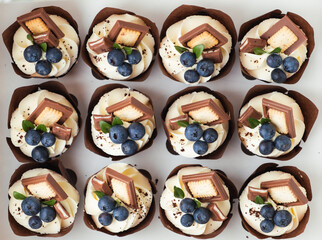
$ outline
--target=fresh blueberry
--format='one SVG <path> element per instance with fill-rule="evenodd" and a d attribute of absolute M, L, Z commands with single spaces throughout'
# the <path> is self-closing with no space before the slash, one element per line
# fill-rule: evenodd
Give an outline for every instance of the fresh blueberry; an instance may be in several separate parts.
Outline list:
<path fill-rule="evenodd" d="M 41 208 L 41 204 L 40 200 L 34 197 L 28 197 L 24 199 L 21 204 L 21 208 L 24 213 L 29 216 L 33 216 L 40 212 Z"/>
<path fill-rule="evenodd" d="M 218 134 L 216 130 L 212 128 L 209 128 L 205 130 L 203 134 L 203 138 L 206 143 L 212 143 L 216 141 L 218 137 Z"/>
<path fill-rule="evenodd" d="M 116 205 L 116 201 L 111 197 L 107 195 L 103 196 L 99 199 L 98 206 L 101 211 L 106 212 L 110 212 L 115 209 Z"/>
<path fill-rule="evenodd" d="M 102 224 L 104 226 L 108 226 L 112 223 L 113 219 L 113 218 L 112 214 L 106 213 L 104 212 L 100 214 L 98 218 L 98 219 L 101 225 Z"/>
<path fill-rule="evenodd" d="M 185 130 L 185 135 L 187 139 L 191 141 L 195 141 L 199 140 L 202 136 L 203 135 L 203 131 L 200 125 L 196 123 L 193 123 L 188 125 Z"/>
<path fill-rule="evenodd" d="M 283 61 L 282 57 L 278 54 L 277 53 L 273 53 L 271 54 L 267 57 L 267 61 L 266 61 L 268 66 L 272 68 L 276 68 L 280 66 L 281 65 Z"/>
<path fill-rule="evenodd" d="M 118 221 L 123 221 L 127 219 L 129 214 L 128 210 L 123 206 L 119 206 L 115 208 L 113 212 L 113 217 Z"/>
<path fill-rule="evenodd" d="M 40 216 L 39 214 L 41 220 L 48 223 L 53 221 L 56 217 L 56 212 L 54 208 L 48 206 L 43 208 L 42 208 L 40 212 Z"/>
<path fill-rule="evenodd" d="M 120 72 L 118 73 L 125 77 L 130 76 L 132 73 L 132 67 L 129 63 L 125 62 L 124 62 L 119 66 L 117 67 L 117 71 Z"/>
<path fill-rule="evenodd" d="M 51 63 L 57 63 L 61 60 L 63 55 L 61 51 L 57 48 L 48 48 L 46 54 L 46 59 Z"/>
<path fill-rule="evenodd" d="M 259 131 L 260 136 L 265 140 L 271 140 L 275 135 L 275 127 L 270 123 L 265 123 L 261 125 Z"/>
<path fill-rule="evenodd" d="M 128 55 L 128 60 L 129 64 L 137 64 L 141 61 L 142 57 L 140 52 L 137 50 L 135 50 L 133 49 L 131 54 Z"/>
<path fill-rule="evenodd" d="M 121 125 L 116 125 L 110 128 L 109 136 L 112 142 L 118 144 L 124 143 L 127 140 L 128 136 L 128 132 L 126 128 L 125 128 Z"/>
<path fill-rule="evenodd" d="M 196 203 L 193 199 L 189 198 L 184 198 L 180 203 L 180 208 L 182 212 L 186 213 L 190 213 L 194 212 L 194 211 L 197 207 Z"/>
<path fill-rule="evenodd" d="M 37 145 L 40 141 L 41 140 L 41 136 L 39 132 L 35 130 L 28 130 L 25 136 L 25 140 L 27 144 L 33 146 Z"/>
<path fill-rule="evenodd" d="M 42 49 L 37 45 L 30 45 L 25 49 L 23 54 L 26 61 L 29 62 L 36 62 L 41 59 L 42 53 Z"/>
<path fill-rule="evenodd" d="M 195 221 L 200 224 L 206 224 L 209 220 L 211 215 L 210 211 L 207 208 L 201 207 L 199 208 L 198 208 L 194 211 L 193 216 Z"/>
<path fill-rule="evenodd" d="M 261 230 L 266 233 L 267 233 L 271 232 L 274 228 L 275 225 L 274 224 L 272 220 L 266 219 L 262 221 L 261 220 L 260 226 Z"/>
<path fill-rule="evenodd" d="M 214 71 L 215 70 L 213 61 L 212 61 L 209 59 L 204 59 L 199 62 L 198 61 L 197 68 L 197 72 L 198 72 L 200 76 L 207 77 L 211 75 Z"/>
<path fill-rule="evenodd" d="M 137 145 L 135 141 L 128 139 L 130 140 L 125 141 L 121 146 L 122 152 L 126 155 L 132 155 L 137 152 L 137 149 L 138 151 Z"/>
<path fill-rule="evenodd" d="M 185 70 L 184 77 L 185 81 L 189 82 L 190 83 L 194 83 L 198 81 L 200 77 L 200 76 L 197 71 L 193 70 L 187 70 L 186 72 Z"/>
<path fill-rule="evenodd" d="M 284 135 L 279 135 L 275 140 L 274 142 L 275 148 L 279 150 L 280 151 L 284 151 L 284 152 L 290 149 L 292 144 L 290 138 L 288 136 Z"/>
<path fill-rule="evenodd" d="M 284 83 L 286 81 L 287 77 L 284 71 L 278 68 L 274 69 L 271 73 L 271 77 L 274 82 L 279 83 Z"/>
<path fill-rule="evenodd" d="M 259 152 L 264 155 L 269 155 L 274 149 L 274 145 L 273 141 L 269 140 L 264 140 L 260 142 L 259 147 Z"/>
<path fill-rule="evenodd" d="M 266 219 L 273 219 L 275 212 L 275 211 L 272 205 L 268 204 L 264 205 L 260 210 L 260 215 Z"/>
<path fill-rule="evenodd" d="M 108 63 L 113 66 L 119 66 L 124 62 L 125 58 L 125 56 L 123 52 L 121 51 L 123 50 L 118 49 L 114 49 L 110 51 L 107 56 Z"/>
<path fill-rule="evenodd" d="M 199 140 L 198 140 L 193 144 L 193 148 L 194 152 L 198 154 L 198 155 L 202 155 L 206 153 L 208 150 L 208 144 L 206 142 Z"/>
<path fill-rule="evenodd" d="M 142 124 L 137 122 L 133 122 L 128 128 L 128 133 L 130 138 L 134 140 L 140 140 L 145 134 L 145 128 Z"/>
<path fill-rule="evenodd" d="M 35 67 L 36 71 L 39 75 L 46 76 L 51 72 L 52 68 L 52 66 L 50 62 L 46 60 L 41 60 L 37 62 Z"/>
<path fill-rule="evenodd" d="M 292 216 L 290 212 L 286 210 L 280 210 L 275 213 L 274 220 L 275 225 L 279 226 L 280 227 L 284 227 L 288 226 L 291 222 L 292 220 Z"/>
<path fill-rule="evenodd" d="M 50 133 L 46 132 L 48 133 L 43 133 L 41 137 L 41 142 L 44 147 L 50 147 L 55 144 L 56 138 L 52 133 Z"/>
<path fill-rule="evenodd" d="M 29 218 L 28 222 L 29 226 L 33 229 L 38 229 L 42 226 L 42 222 L 40 218 L 37 216 L 31 216 L 33 217 Z"/>
<path fill-rule="evenodd" d="M 181 64 L 186 67 L 190 67 L 194 65 L 196 61 L 196 57 L 194 53 L 190 52 L 185 52 L 181 54 L 180 59 Z"/>
<path fill-rule="evenodd" d="M 37 162 L 42 163 L 46 162 L 49 158 L 49 152 L 47 148 L 43 146 L 38 146 L 33 149 L 31 155 L 32 153 L 32 158 Z"/>
<path fill-rule="evenodd" d="M 295 73 L 298 70 L 299 66 L 299 61 L 295 58 L 291 56 L 287 57 L 283 60 L 283 69 L 287 72 L 291 73 Z"/>
<path fill-rule="evenodd" d="M 194 221 L 194 217 L 190 214 L 185 214 L 181 217 L 180 221 L 182 226 L 187 227 L 193 226 L 192 225 Z"/>

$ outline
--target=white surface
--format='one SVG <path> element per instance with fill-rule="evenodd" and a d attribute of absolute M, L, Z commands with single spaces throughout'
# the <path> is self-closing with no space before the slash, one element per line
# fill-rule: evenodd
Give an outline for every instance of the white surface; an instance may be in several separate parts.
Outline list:
<path fill-rule="evenodd" d="M 172 10 L 183 3 L 204 6 L 219 9 L 229 14 L 232 18 L 238 31 L 241 23 L 274 9 L 279 8 L 284 11 L 292 11 L 301 15 L 314 27 L 316 46 L 308 66 L 300 82 L 294 85 L 282 85 L 289 89 L 296 90 L 307 96 L 322 110 L 322 100 L 321 95 L 322 87 L 320 70 L 321 66 L 320 57 L 322 53 L 321 41 L 322 35 L 321 25 L 322 21 L 322 1 L 308 0 L 304 2 L 299 0 L 290 0 L 286 1 L 274 0 L 262 2 L 253 0 L 197 1 L 190 0 L 182 1 L 173 1 L 169 0 L 159 1 L 139 0 L 134 1 L 126 0 L 97 0 L 93 1 L 79 0 L 67 0 L 63 1 L 43 1 L 39 3 L 22 1 L 5 4 L 0 4 L 0 33 L 14 21 L 16 17 L 25 13 L 36 7 L 52 5 L 58 5 L 69 11 L 79 24 L 80 36 L 83 40 L 93 18 L 104 7 L 110 6 L 126 9 L 147 17 L 156 23 L 160 31 L 165 19 Z M 149 169 L 154 179 L 158 179 L 156 200 L 158 202 L 166 176 L 175 166 L 185 163 L 199 163 L 209 167 L 224 170 L 239 189 L 244 181 L 262 163 L 273 162 L 262 158 L 246 156 L 240 149 L 240 141 L 237 135 L 236 131 L 222 159 L 215 161 L 200 161 L 172 155 L 166 150 L 165 143 L 166 137 L 162 127 L 159 115 L 168 97 L 187 86 L 181 83 L 175 82 L 162 75 L 156 62 L 149 78 L 144 82 L 126 82 L 125 84 L 148 94 L 154 102 L 157 123 L 158 135 L 152 147 L 147 150 L 132 157 L 127 158 L 121 161 L 134 164 L 141 168 Z M 13 90 L 21 86 L 34 84 L 42 82 L 36 79 L 28 80 L 15 75 L 10 63 L 10 57 L 1 40 L 0 55 L 0 76 L 1 80 L 0 95 L 0 110 L 2 114 L 0 121 L 0 143 L 1 165 L 0 169 L 1 195 L 0 219 L 1 239 L 21 239 L 13 234 L 7 221 L 7 192 L 9 179 L 13 172 L 20 164 L 14 157 L 5 141 L 5 136 L 9 135 L 7 128 L 7 113 L 9 103 Z M 320 115 L 315 125 L 301 153 L 288 162 L 276 162 L 282 165 L 294 165 L 305 171 L 310 177 L 313 189 L 313 201 L 309 204 L 311 208 L 311 216 L 305 232 L 295 239 L 313 240 L 321 238 L 322 231 L 321 224 L 322 177 L 321 146 L 322 123 Z M 110 163 L 110 160 L 96 155 L 85 148 L 83 140 L 84 127 L 79 136 L 71 149 L 66 152 L 61 158 L 66 166 L 75 170 L 78 175 L 77 187 L 82 195 L 85 182 L 88 177 Z M 90 98 L 95 89 L 104 84 L 115 83 L 111 81 L 100 81 L 92 77 L 89 67 L 80 59 L 78 63 L 70 74 L 58 80 L 66 86 L 69 91 L 78 97 L 80 110 L 84 120 Z M 229 75 L 222 79 L 202 85 L 220 92 L 227 96 L 234 106 L 236 118 L 242 100 L 249 89 L 257 84 L 263 84 L 259 81 L 247 81 L 241 74 L 237 58 L 235 64 Z M 149 239 L 187 239 L 164 228 L 159 219 L 157 211 L 154 219 L 149 227 L 125 238 L 130 240 Z M 74 227 L 63 239 L 118 239 L 99 232 L 95 232 L 87 228 L 83 222 L 83 195 Z M 236 202 L 233 210 L 234 216 L 225 230 L 216 239 L 256 239 L 251 235 L 242 228 Z"/>

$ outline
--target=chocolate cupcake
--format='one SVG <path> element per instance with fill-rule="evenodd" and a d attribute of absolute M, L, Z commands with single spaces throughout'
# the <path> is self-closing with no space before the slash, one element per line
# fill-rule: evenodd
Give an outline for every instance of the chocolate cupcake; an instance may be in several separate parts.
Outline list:
<path fill-rule="evenodd" d="M 288 160 L 298 154 L 301 149 L 300 144 L 302 140 L 305 142 L 309 134 L 318 114 L 318 109 L 311 101 L 299 93 L 294 91 L 289 91 L 285 88 L 274 86 L 269 87 L 262 85 L 258 85 L 249 90 L 242 104 L 238 121 L 238 133 L 242 143 L 242 148 L 247 155 L 255 155 L 280 160 Z"/>
<path fill-rule="evenodd" d="M 308 63 L 311 54 L 314 48 L 314 33 L 313 29 L 307 21 L 295 13 L 288 12 L 284 14 L 278 9 L 251 20 L 245 23 L 241 26 L 238 38 L 240 42 L 240 62 L 242 73 L 246 78 L 251 80 L 258 79 L 267 82 L 272 82 L 290 84 L 296 83 L 301 77 Z"/>
<path fill-rule="evenodd" d="M 302 171 L 295 167 L 291 166 L 278 167 L 278 164 L 269 163 L 261 165 L 246 181 L 241 188 L 239 195 L 239 213 L 242 219 L 242 224 L 245 229 L 256 237 L 260 239 L 271 237 L 275 239 L 288 238 L 296 237 L 304 231 L 309 219 L 310 211 L 308 203 L 312 198 L 312 192 L 309 177 Z"/>
<path fill-rule="evenodd" d="M 160 218 L 163 226 L 176 233 L 187 236 L 191 236 L 202 239 L 211 238 L 215 237 L 223 231 L 232 217 L 232 212 L 233 201 L 237 196 L 237 191 L 234 185 L 228 178 L 225 173 L 219 170 L 214 170 L 198 165 L 180 165 L 173 170 L 169 175 L 165 184 L 164 190 L 160 199 Z"/>
<path fill-rule="evenodd" d="M 188 84 L 194 84 L 202 83 L 221 78 L 229 73 L 233 65 L 235 57 L 234 45 L 236 44 L 237 36 L 233 21 L 228 15 L 218 10 L 205 8 L 191 5 L 182 5 L 172 11 L 164 23 L 161 32 L 161 42 L 159 52 L 159 64 L 163 73 L 167 76 L 174 80 Z"/>
<path fill-rule="evenodd" d="M 150 73 L 159 44 L 159 36 L 156 24 L 144 17 L 135 14 L 135 13 L 119 9 L 111 8 L 104 8 L 97 14 L 92 23 L 85 39 L 85 44 L 82 48 L 82 57 L 86 64 L 91 67 L 93 76 L 99 79 L 128 80 L 144 81 Z"/>
<path fill-rule="evenodd" d="M 12 58 L 14 71 L 23 78 L 55 78 L 62 77 L 70 71 L 77 61 L 80 50 L 80 40 L 78 34 L 78 26 L 76 22 L 68 12 L 56 6 L 37 8 L 28 13 L 21 16 L 17 17 L 17 21 L 7 28 L 2 34 L 4 42 Z"/>
<path fill-rule="evenodd" d="M 81 124 L 80 114 L 77 108 L 77 100 L 74 95 L 69 94 L 66 88 L 60 82 L 50 81 L 43 84 L 17 88 L 14 92 L 11 99 L 8 115 L 8 127 L 10 130 L 10 138 L 7 138 L 7 142 L 18 161 L 23 162 L 32 162 L 33 160 L 39 162 L 45 162 L 64 153 L 71 146 L 79 132 Z"/>
<path fill-rule="evenodd" d="M 10 226 L 15 234 L 19 236 L 45 236 L 58 237 L 63 236 L 72 230 L 79 201 L 79 192 L 75 189 L 76 179 L 76 175 L 71 169 L 65 169 L 59 160 L 54 160 L 44 164 L 34 163 L 22 164 L 13 174 L 10 180 L 9 187 L 9 201 L 8 214 Z"/>

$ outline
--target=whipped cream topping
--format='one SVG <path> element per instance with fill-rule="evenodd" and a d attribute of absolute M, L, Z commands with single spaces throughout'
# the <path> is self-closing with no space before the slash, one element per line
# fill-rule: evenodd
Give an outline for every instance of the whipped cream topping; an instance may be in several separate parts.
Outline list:
<path fill-rule="evenodd" d="M 231 36 L 225 26 L 217 20 L 214 19 L 209 16 L 193 15 L 175 23 L 168 28 L 166 32 L 166 36 L 162 40 L 160 46 L 159 53 L 162 59 L 163 64 L 166 70 L 177 80 L 184 83 L 189 84 L 184 78 L 184 74 L 186 70 L 192 69 L 196 69 L 197 63 L 189 67 L 185 67 L 181 64 L 180 59 L 181 54 L 175 49 L 175 46 L 184 46 L 180 43 L 179 39 L 182 35 L 203 24 L 207 23 L 223 35 L 228 39 L 227 43 L 220 47 L 223 57 L 222 62 L 214 64 L 215 70 L 210 76 L 206 77 L 200 76 L 200 80 L 190 85 L 195 85 L 199 83 L 203 83 L 208 81 L 219 74 L 221 69 L 226 65 L 229 59 L 229 55 L 232 47 L 232 40 Z M 196 60 L 198 62 L 204 58 L 201 56 Z M 192 48 L 188 50 L 192 52 Z"/>
<path fill-rule="evenodd" d="M 37 168 L 25 172 L 22 176 L 20 180 L 14 183 L 9 189 L 9 194 L 10 198 L 9 205 L 9 212 L 19 224 L 31 231 L 36 232 L 42 234 L 52 234 L 59 233 L 63 229 L 68 227 L 73 224 L 77 210 L 79 201 L 79 193 L 64 177 L 57 173 L 53 171 L 47 169 L 41 168 Z M 22 200 L 18 200 L 13 197 L 13 192 L 15 191 L 24 195 L 27 197 L 31 196 L 21 183 L 21 179 L 27 178 L 48 174 L 49 173 L 53 177 L 68 196 L 68 198 L 60 202 L 67 212 L 69 213 L 70 217 L 66 219 L 61 219 L 57 213 L 55 219 L 49 223 L 43 222 L 42 226 L 38 229 L 33 229 L 29 226 L 28 221 L 31 216 L 26 215 L 21 209 Z M 39 213 L 36 215 L 39 216 Z"/>
<path fill-rule="evenodd" d="M 92 62 L 102 74 L 108 78 L 116 80 L 127 80 L 132 79 L 138 76 L 142 73 L 145 72 L 150 65 L 153 59 L 155 41 L 151 33 L 147 33 L 140 43 L 138 44 L 137 49 L 140 53 L 142 57 L 142 59 L 138 64 L 132 65 L 132 74 L 125 77 L 118 73 L 117 67 L 113 66 L 108 63 L 107 58 L 108 52 L 98 54 L 90 49 L 88 43 L 99 39 L 103 37 L 108 37 L 110 31 L 116 22 L 117 20 L 121 20 L 141 25 L 147 26 L 143 20 L 136 16 L 128 14 L 116 15 L 118 14 L 113 14 L 103 21 L 98 24 L 94 26 L 92 35 L 91 35 L 86 44 L 86 47 Z M 125 62 L 129 62 L 126 59 Z"/>
<path fill-rule="evenodd" d="M 269 53 L 265 53 L 261 55 L 257 55 L 253 53 L 244 53 L 240 52 L 240 61 L 242 65 L 251 76 L 258 79 L 264 80 L 268 82 L 274 82 L 271 78 L 271 72 L 275 69 L 268 66 L 266 62 L 267 58 L 270 54 Z M 242 39 L 241 43 L 242 45 L 247 38 L 255 38 L 259 39 L 261 35 L 267 31 L 271 27 L 281 19 L 275 18 L 271 18 L 266 20 L 265 20 L 248 31 L 246 35 Z M 305 42 L 289 55 L 283 54 L 285 53 L 280 53 L 280 55 L 283 59 L 289 56 L 296 58 L 299 62 L 299 70 L 303 63 L 306 59 L 307 55 L 307 42 Z M 268 45 L 263 49 L 267 52 L 270 52 L 275 49 Z M 289 78 L 296 73 L 291 73 L 285 72 L 288 79 Z M 282 65 L 278 68 L 282 69 Z"/>
<path fill-rule="evenodd" d="M 288 96 L 282 93 L 278 92 L 273 92 L 258 96 L 252 99 L 246 104 L 242 108 L 240 111 L 240 116 L 246 111 L 249 106 L 251 106 L 264 117 L 262 103 L 262 99 L 265 98 L 288 106 L 293 109 L 293 114 L 296 133 L 296 137 L 291 139 L 291 145 L 290 149 L 284 152 L 280 151 L 275 148 L 270 155 L 262 155 L 259 151 L 259 144 L 264 139 L 260 136 L 259 131 L 261 125 L 259 125 L 253 129 L 246 126 L 242 126 L 238 128 L 239 137 L 246 148 L 253 153 L 259 156 L 268 157 L 278 157 L 282 155 L 286 154 L 293 150 L 295 146 L 299 144 L 303 136 L 305 131 L 305 127 L 304 118 L 300 107 L 295 100 Z M 275 135 L 272 139 L 273 141 L 281 134 L 276 131 Z"/>
<path fill-rule="evenodd" d="M 164 211 L 167 218 L 175 227 L 179 229 L 184 233 L 191 235 L 205 235 L 210 234 L 216 231 L 224 223 L 221 221 L 214 221 L 211 217 L 207 224 L 200 224 L 195 222 L 189 227 L 184 227 L 180 222 L 181 216 L 185 214 L 180 210 L 180 205 L 181 199 L 174 197 L 174 186 L 179 187 L 182 189 L 185 195 L 185 198 L 193 198 L 187 190 L 184 185 L 182 181 L 182 175 L 186 175 L 202 173 L 210 172 L 212 170 L 205 167 L 196 167 L 187 167 L 180 169 L 176 175 L 168 179 L 165 184 L 165 188 L 161 196 L 160 201 L 160 206 Z M 226 218 L 229 213 L 231 206 L 229 199 L 222 201 L 216 201 L 217 206 Z M 226 192 L 229 197 L 229 191 L 226 185 L 223 185 Z M 201 207 L 207 207 L 208 203 L 201 203 Z"/>
<path fill-rule="evenodd" d="M 65 74 L 69 71 L 76 61 L 78 56 L 79 44 L 79 38 L 77 33 L 75 29 L 71 26 L 67 20 L 59 16 L 55 15 L 49 15 L 50 17 L 65 35 L 63 38 L 59 39 L 59 44 L 57 47 L 62 53 L 62 59 L 56 63 L 52 63 L 52 70 L 47 77 L 57 77 L 61 76 Z M 28 75 L 40 77 L 41 75 L 37 74 L 35 68 L 36 63 L 31 63 L 26 61 L 23 54 L 25 49 L 33 43 L 27 39 L 28 33 L 21 27 L 19 27 L 15 34 L 13 39 L 12 56 L 15 63 L 22 72 Z M 40 60 L 46 60 L 46 54 L 44 51 Z"/>
<path fill-rule="evenodd" d="M 137 91 L 126 88 L 117 88 L 104 94 L 94 108 L 91 114 L 105 115 L 107 114 L 106 109 L 107 107 L 119 102 L 131 96 L 133 97 L 150 108 L 153 108 L 148 97 Z M 106 153 L 110 155 L 117 156 L 121 156 L 125 155 L 122 151 L 121 144 L 116 144 L 112 142 L 110 138 L 108 133 L 104 133 L 95 129 L 93 118 L 91 118 L 91 127 L 92 137 L 94 142 L 97 147 L 101 149 Z M 147 119 L 140 122 L 145 128 L 145 135 L 140 139 L 135 141 L 138 147 L 138 151 L 148 142 L 152 135 L 155 128 L 155 121 L 154 116 L 153 118 Z M 126 121 L 122 120 L 125 128 L 129 127 L 131 123 Z"/>
<path fill-rule="evenodd" d="M 61 104 L 69 107 L 73 109 L 73 112 L 63 125 L 64 126 L 72 129 L 71 136 L 68 141 L 61 139 L 56 138 L 55 144 L 50 147 L 47 147 L 50 155 L 49 156 L 50 158 L 58 156 L 65 152 L 72 143 L 75 137 L 79 133 L 78 119 L 78 115 L 76 111 L 73 107 L 71 103 L 63 96 L 46 90 L 40 90 L 28 95 L 20 102 L 18 107 L 13 113 L 10 122 L 10 134 L 12 143 L 15 147 L 19 147 L 22 153 L 30 157 L 32 156 L 31 153 L 36 146 L 32 146 L 26 143 L 25 138 L 25 132 L 22 127 L 22 121 L 27 119 L 30 115 L 37 107 L 42 101 L 45 97 Z M 49 129 L 47 126 L 47 133 Z M 40 143 L 37 145 L 41 145 L 41 141 Z"/>
<path fill-rule="evenodd" d="M 303 218 L 308 208 L 307 204 L 296 206 L 291 207 L 287 207 L 282 205 L 278 205 L 269 197 L 267 201 L 272 204 L 275 210 L 285 210 L 289 211 L 292 215 L 292 222 L 286 227 L 281 227 L 275 226 L 271 232 L 267 233 L 261 231 L 260 226 L 260 222 L 265 219 L 258 213 L 263 205 L 264 204 L 257 204 L 248 199 L 248 186 L 259 188 L 262 182 L 267 181 L 285 179 L 292 177 L 291 174 L 280 171 L 271 171 L 258 176 L 250 181 L 242 193 L 239 199 L 240 210 L 246 222 L 254 229 L 258 232 L 264 235 L 271 236 L 280 236 L 284 234 L 290 233 L 296 229 Z M 306 195 L 306 189 L 300 186 L 301 191 Z"/>
<path fill-rule="evenodd" d="M 176 130 L 171 129 L 169 122 L 170 119 L 177 117 L 184 114 L 182 111 L 181 106 L 187 104 L 207 99 L 211 99 L 219 106 L 224 109 L 222 105 L 218 99 L 212 95 L 208 93 L 204 92 L 194 92 L 182 96 L 175 101 L 169 108 L 165 119 L 166 127 L 170 137 L 169 139 L 174 150 L 179 154 L 186 157 L 192 158 L 201 156 L 194 152 L 193 147 L 194 142 L 188 140 L 185 136 L 185 128 L 181 127 Z M 203 156 L 213 152 L 224 142 L 227 136 L 229 128 L 228 121 L 223 123 L 210 126 L 204 124 L 200 124 L 200 125 L 204 132 L 207 128 L 212 128 L 216 130 L 218 134 L 218 137 L 216 141 L 212 143 L 208 143 L 208 150 Z M 191 124 L 195 121 L 189 116 L 189 124 Z M 203 138 L 200 139 L 203 140 Z"/>
<path fill-rule="evenodd" d="M 85 209 L 86 213 L 90 215 L 98 228 L 104 228 L 110 232 L 117 233 L 125 231 L 136 226 L 142 222 L 148 214 L 152 203 L 153 197 L 152 189 L 148 179 L 140 173 L 137 169 L 132 166 L 128 164 L 122 163 L 114 163 L 104 168 L 96 174 L 92 176 L 89 180 L 86 191 L 85 202 Z M 129 211 L 129 215 L 127 219 L 123 221 L 118 221 L 113 218 L 112 222 L 109 226 L 105 226 L 101 225 L 98 219 L 99 215 L 103 212 L 98 208 L 98 203 L 99 199 L 94 192 L 95 190 L 92 184 L 92 180 L 94 176 L 101 180 L 107 181 L 105 172 L 106 168 L 110 168 L 116 171 L 133 179 L 139 208 L 137 209 L 133 209 L 122 202 L 116 197 L 114 193 L 110 196 L 121 203 L 121 206 L 124 206 Z"/>

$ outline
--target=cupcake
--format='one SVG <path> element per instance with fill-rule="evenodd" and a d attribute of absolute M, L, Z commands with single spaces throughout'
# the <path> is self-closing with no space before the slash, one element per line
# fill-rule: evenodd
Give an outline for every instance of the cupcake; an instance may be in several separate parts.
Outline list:
<path fill-rule="evenodd" d="M 240 190 L 239 199 L 239 213 L 242 219 L 242 225 L 246 230 L 258 238 L 261 239 L 270 237 L 278 239 L 283 238 L 283 239 L 295 237 L 304 232 L 307 223 L 309 219 L 310 211 L 308 203 L 312 199 L 312 195 L 310 181 L 307 175 L 302 171 L 295 167 L 289 166 L 280 167 L 276 164 L 268 163 L 260 166 L 246 181 Z"/>
<path fill-rule="evenodd" d="M 159 36 L 156 24 L 146 18 L 124 10 L 112 8 L 104 8 L 97 14 L 90 27 L 87 35 L 85 39 L 85 44 L 82 48 L 82 57 L 86 64 L 91 67 L 93 76 L 99 79 L 126 80 L 133 80 L 142 81 L 146 79 L 150 73 L 159 44 Z"/>
<path fill-rule="evenodd" d="M 12 96 L 9 108 L 8 121 L 8 127 L 10 130 L 10 138 L 7 138 L 7 142 L 19 162 L 27 162 L 34 161 L 43 163 L 64 153 L 71 145 L 74 141 L 79 131 L 81 124 L 80 114 L 77 108 L 77 99 L 72 95 L 68 93 L 66 88 L 60 83 L 52 81 L 37 85 L 33 85 L 16 89 Z"/>
<path fill-rule="evenodd" d="M 224 95 L 204 87 L 189 87 L 170 97 L 167 102 L 161 114 L 163 124 L 167 137 L 167 147 L 170 153 L 177 155 L 181 155 L 185 157 L 201 159 L 219 159 L 223 154 L 227 145 L 230 140 L 234 130 L 233 117 L 233 108 L 231 104 Z"/>
<path fill-rule="evenodd" d="M 10 180 L 9 193 L 9 203 L 8 214 L 10 226 L 15 234 L 19 236 L 45 236 L 58 237 L 63 236 L 68 233 L 72 229 L 79 202 L 79 193 L 75 188 L 76 180 L 76 176 L 74 172 L 69 169 L 65 169 L 59 160 L 54 160 L 46 164 L 33 163 L 23 164 L 15 171 Z"/>
<path fill-rule="evenodd" d="M 291 84 L 296 83 L 301 77 L 308 63 L 309 58 L 314 48 L 314 33 L 313 29 L 308 22 L 298 15 L 294 13 L 288 12 L 283 15 L 279 9 L 273 11 L 251 20 L 245 23 L 241 26 L 238 39 L 240 42 L 240 62 L 242 73 L 246 78 L 251 80 L 258 79 L 267 82 L 271 82 Z"/>
<path fill-rule="evenodd" d="M 84 219 L 85 223 L 90 229 L 99 231 L 110 235 L 125 236 L 141 230 L 150 224 L 153 218 L 155 211 L 155 204 L 153 194 L 156 193 L 154 184 L 151 180 L 150 174 L 144 170 L 138 170 L 129 164 L 121 163 L 114 163 L 104 168 L 100 171 L 89 178 L 85 192 L 85 204 Z"/>
<path fill-rule="evenodd" d="M 78 27 L 76 22 L 68 12 L 58 7 L 51 6 L 49 7 L 37 8 L 28 13 L 18 17 L 16 21 L 4 31 L 2 35 L 5 44 L 11 56 L 13 62 L 12 65 L 16 73 L 24 78 L 58 78 L 68 73 L 77 61 L 79 53 L 80 40 L 78 34 Z"/>
<path fill-rule="evenodd" d="M 233 183 L 227 177 L 224 172 L 207 168 L 200 165 L 180 165 L 173 170 L 169 175 L 166 181 L 164 189 L 160 199 L 160 217 L 161 221 L 165 227 L 174 232 L 183 235 L 202 239 L 215 237 L 223 231 L 232 217 L 232 212 L 233 201 L 237 196 L 237 191 Z"/>
<path fill-rule="evenodd" d="M 105 157 L 110 157 L 114 160 L 119 160 L 125 157 L 146 149 L 150 147 L 157 133 L 153 107 L 151 99 L 146 95 L 136 90 L 133 90 L 124 85 L 118 84 L 109 84 L 98 88 L 94 93 L 89 104 L 88 113 L 84 138 L 86 147 L 93 152 Z"/>
<path fill-rule="evenodd" d="M 299 93 L 294 91 L 289 91 L 285 88 L 274 86 L 268 87 L 263 85 L 259 85 L 249 90 L 243 102 L 238 121 L 238 133 L 242 143 L 243 150 L 249 155 L 255 155 L 280 160 L 288 160 L 298 154 L 301 149 L 300 144 L 302 140 L 306 140 L 318 114 L 318 110 L 314 104 L 308 99 Z"/>
<path fill-rule="evenodd" d="M 234 63 L 235 55 L 234 47 L 236 43 L 237 36 L 233 21 L 228 15 L 218 10 L 189 5 L 183 5 L 173 10 L 164 23 L 161 32 L 161 40 L 159 52 L 159 64 L 163 73 L 172 79 L 184 83 L 194 85 L 221 78 L 229 73 Z"/>

